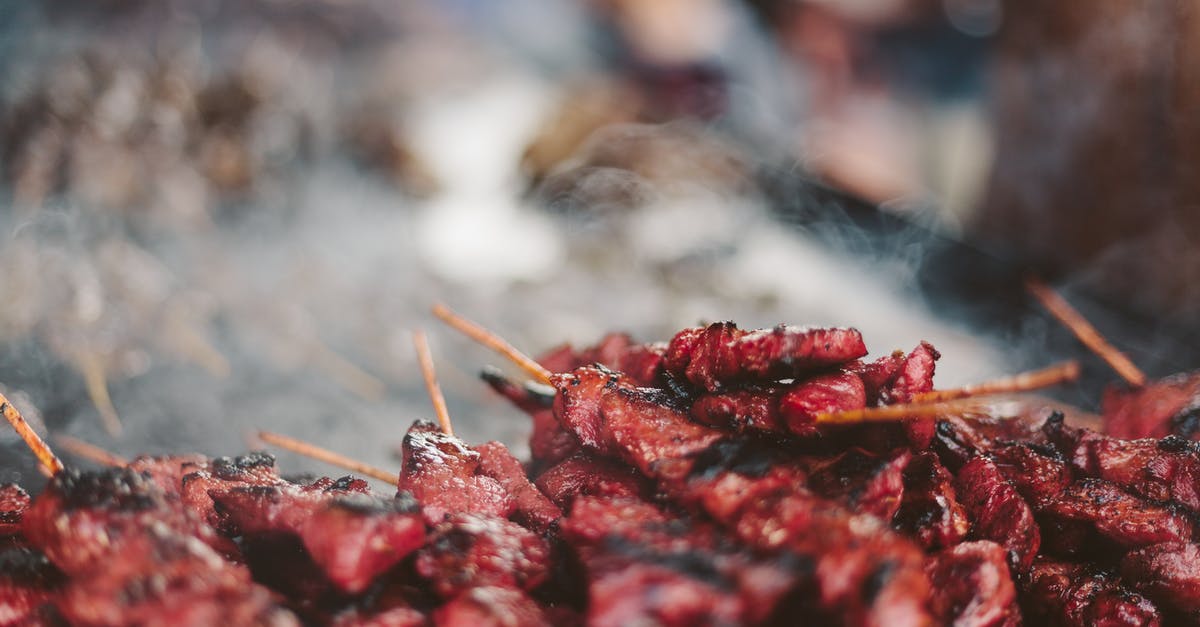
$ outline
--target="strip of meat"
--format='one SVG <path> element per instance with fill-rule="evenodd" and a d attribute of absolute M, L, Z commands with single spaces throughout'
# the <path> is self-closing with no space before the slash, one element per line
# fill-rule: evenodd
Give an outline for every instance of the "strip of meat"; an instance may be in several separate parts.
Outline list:
<path fill-rule="evenodd" d="M 1184 516 L 1165 507 L 1156 506 L 1121 490 L 1112 483 L 1090 478 L 1075 482 L 1060 495 L 1045 502 L 1039 508 L 1037 516 L 1042 528 L 1044 550 L 1060 555 L 1077 555 L 1085 553 L 1092 556 L 1102 556 L 1114 547 L 1129 549 L 1165 542 L 1191 540 L 1193 529 L 1191 522 Z"/>
<path fill-rule="evenodd" d="M 809 469 L 808 487 L 819 496 L 837 501 L 854 511 L 873 515 L 884 521 L 891 521 L 899 509 L 905 488 L 904 471 L 912 459 L 912 452 L 903 450 L 889 457 L 878 456 L 854 447 Z"/>
<path fill-rule="evenodd" d="M 471 589 L 438 608 L 433 613 L 433 622 L 440 627 L 534 627 L 547 626 L 551 624 L 545 612 L 536 601 L 521 591 L 509 588 L 495 587 L 481 587 Z"/>
<path fill-rule="evenodd" d="M 1071 485 L 1073 478 L 1071 470 L 1065 462 L 1055 456 L 1056 451 L 1024 444 L 1005 444 L 992 448 L 990 457 L 1001 473 L 1035 509 L 1048 500 L 1058 497 Z"/>
<path fill-rule="evenodd" d="M 557 505 L 565 510 L 569 509 L 576 497 L 587 496 L 640 498 L 653 493 L 653 486 L 635 470 L 625 465 L 581 451 L 544 471 L 536 480 L 536 485 Z"/>
<path fill-rule="evenodd" d="M 1008 551 L 1010 569 L 1017 574 L 1027 573 L 1041 544 L 1041 535 L 1030 506 L 1004 477 L 994 462 L 983 456 L 975 456 L 959 470 L 955 483 L 955 490 L 972 523 L 971 537 L 997 542 Z"/>
<path fill-rule="evenodd" d="M 576 500 L 563 526 L 564 537 L 578 554 L 587 572 L 589 602 L 587 620 L 592 625 L 628 625 L 632 624 L 685 625 L 757 624 L 767 619 L 795 584 L 795 577 L 769 561 L 751 558 L 745 550 L 725 543 L 715 529 L 665 512 L 647 502 L 627 499 L 581 497 Z"/>
<path fill-rule="evenodd" d="M 791 328 L 781 325 L 769 330 L 741 331 L 731 322 L 719 322 L 704 328 L 685 329 L 674 336 L 667 347 L 663 367 L 671 375 L 696 387 L 712 392 L 729 383 L 751 381 L 770 381 L 794 377 L 824 368 L 834 367 L 862 357 L 867 351 L 858 330 L 842 328 Z"/>
<path fill-rule="evenodd" d="M 19 532 L 22 518 L 25 511 L 29 507 L 30 499 L 28 494 L 16 484 L 2 484 L 0 488 L 0 537 L 12 535 Z"/>
<path fill-rule="evenodd" d="M 1190 542 L 1169 542 L 1139 549 L 1126 555 L 1121 564 L 1121 574 L 1128 584 L 1163 606 L 1173 608 L 1184 615 L 1183 619 L 1192 624 L 1200 623 L 1200 546 Z"/>
<path fill-rule="evenodd" d="M 962 541 L 970 531 L 970 523 L 966 511 L 958 501 L 953 485 L 954 478 L 941 464 L 936 455 L 927 450 L 913 456 L 912 461 L 905 467 L 903 475 L 904 487 L 900 507 L 892 519 L 893 528 L 905 535 L 914 538 L 928 551 L 951 547 Z"/>
<path fill-rule="evenodd" d="M 245 538 L 244 542 L 253 543 L 263 536 L 269 541 L 281 534 L 298 538 L 326 577 L 341 590 L 351 593 L 361 592 L 380 574 L 388 570 L 422 545 L 425 539 L 425 526 L 417 502 L 405 492 L 391 500 L 342 489 L 335 483 L 306 486 L 250 486 L 211 491 L 219 510 Z"/>
<path fill-rule="evenodd" d="M 1159 627 L 1163 619 L 1157 607 L 1143 596 L 1123 586 L 1119 578 L 1093 571 L 1086 566 L 1039 559 L 1032 567 L 1022 595 L 1022 604 L 1027 624 L 1061 625 L 1065 627 L 1124 626 Z"/>
<path fill-rule="evenodd" d="M 622 459 L 659 484 L 659 488 L 683 503 L 702 508 L 746 543 L 762 550 L 787 549 L 815 562 L 819 606 L 851 624 L 886 625 L 925 624 L 928 581 L 923 570 L 923 557 L 915 545 L 894 534 L 874 516 L 852 514 L 836 504 L 811 494 L 795 481 L 805 476 L 799 469 L 775 468 L 769 456 L 755 455 L 746 459 L 725 433 L 691 422 L 683 412 L 665 404 L 660 392 L 638 387 L 614 373 L 598 368 L 583 368 L 553 378 L 559 394 L 554 407 L 560 423 L 572 430 L 585 446 L 599 453 Z"/>
<path fill-rule="evenodd" d="M 932 604 L 935 615 L 941 624 L 963 627 L 1008 627 L 1021 625 L 1021 617 L 1016 597 L 1016 590 L 1006 560 L 1005 549 L 990 540 L 963 543 L 934 555 L 926 568 L 933 586 Z"/>
<path fill-rule="evenodd" d="M 562 515 L 562 511 L 552 502 L 529 480 L 521 463 L 501 442 L 489 442 L 472 448 L 480 455 L 479 474 L 490 477 L 495 480 L 512 496 L 513 504 L 512 519 L 543 534 L 550 531 Z"/>
<path fill-rule="evenodd" d="M 1200 372 L 1190 372 L 1176 375 L 1137 387 L 1121 387 L 1111 386 L 1103 393 L 1102 404 L 1105 434 L 1122 439 L 1157 438 L 1173 435 L 1195 440 L 1200 433 Z"/>
<path fill-rule="evenodd" d="M 923 343 L 907 356 L 889 356 L 867 365 L 856 362 L 845 365 L 841 371 L 811 376 L 792 383 L 753 384 L 699 395 L 692 404 L 690 414 L 696 420 L 704 424 L 743 431 L 756 431 L 791 434 L 800 437 L 818 436 L 817 419 L 819 415 L 863 408 L 878 403 L 909 402 L 916 395 L 931 390 L 933 386 L 934 362 L 940 355 L 927 343 Z M 915 448 L 926 448 L 932 436 L 933 420 L 922 420 L 906 423 Z"/>
<path fill-rule="evenodd" d="M 533 428 L 530 436 L 531 468 L 537 472 L 564 459 L 581 449 L 578 440 L 558 423 L 553 411 L 553 395 L 542 395 L 531 389 L 529 384 L 522 386 L 514 383 L 495 370 L 485 368 L 480 377 L 495 391 L 503 396 L 530 416 Z"/>
<path fill-rule="evenodd" d="M 513 512 L 513 496 L 494 478 L 478 473 L 481 461 L 480 453 L 472 450 L 456 437 L 443 433 L 437 425 L 426 421 L 417 421 L 409 429 L 402 442 L 403 464 L 399 477 L 398 487 L 400 491 L 409 493 L 418 500 L 428 523 L 434 526 L 451 514 L 470 513 L 506 518 Z"/>
<path fill-rule="evenodd" d="M 546 578 L 549 571 L 550 545 L 538 535 L 515 523 L 499 518 L 459 514 L 451 517 L 434 528 L 428 543 L 416 553 L 416 569 L 419 575 L 427 579 L 437 594 L 446 599 L 451 599 L 474 588 L 492 586 L 530 591 L 538 587 Z"/>
<path fill-rule="evenodd" d="M 24 546 L 13 546 L 0 550 L 0 626 L 7 627 L 32 623 L 32 616 L 39 607 L 49 601 L 63 582 L 62 574 L 53 566 L 45 556 L 33 548 Z"/>
<path fill-rule="evenodd" d="M 210 491 L 227 489 L 237 486 L 275 486 L 287 483 L 277 475 L 274 456 L 265 452 L 255 452 L 236 457 L 220 457 L 209 460 L 200 459 L 192 461 L 184 460 L 178 468 L 182 476 L 179 482 L 180 497 L 183 505 L 197 514 L 211 526 L 226 535 L 232 535 L 228 520 L 215 510 Z M 136 460 L 130 467 L 136 471 L 147 470 L 156 484 L 169 495 L 174 472 L 174 458 L 149 458 Z"/>
<path fill-rule="evenodd" d="M 188 510 L 170 505 L 161 489 L 147 476 L 123 467 L 96 473 L 80 473 L 69 468 L 55 475 L 29 508 L 22 523 L 23 534 L 71 579 L 55 603 L 68 623 L 105 626 L 136 624 L 211 624 L 224 621 L 238 624 L 297 625 L 296 617 L 276 605 L 266 589 L 252 582 L 249 571 L 225 561 L 205 543 L 213 531 Z"/>
<path fill-rule="evenodd" d="M 1195 514 L 1200 514 L 1200 453 L 1195 444 L 1174 436 L 1158 440 L 1148 439 L 1124 440 L 1103 435 L 1084 429 L 1074 430 L 1058 425 L 1053 432 L 1077 473 L 1109 481 L 1143 498 L 1160 503 L 1174 503 Z"/>

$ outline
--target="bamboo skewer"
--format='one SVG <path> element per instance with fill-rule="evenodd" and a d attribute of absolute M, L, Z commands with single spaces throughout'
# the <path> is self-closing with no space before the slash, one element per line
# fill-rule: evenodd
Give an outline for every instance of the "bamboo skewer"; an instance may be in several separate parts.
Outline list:
<path fill-rule="evenodd" d="M 958 413 L 979 407 L 979 402 L 974 398 L 953 401 L 889 405 L 822 414 L 818 415 L 815 420 L 816 424 L 823 425 L 854 424 L 869 422 L 896 421 L 914 418 L 934 418 L 947 414 Z"/>
<path fill-rule="evenodd" d="M 1071 360 L 1038 370 L 1018 374 L 1013 376 L 945 390 L 937 390 L 917 395 L 913 400 L 913 404 L 949 401 L 972 397 L 1030 391 L 1077 380 L 1080 374 L 1080 367 L 1077 361 Z"/>
<path fill-rule="evenodd" d="M 89 460 L 104 466 L 121 467 L 128 465 L 129 461 L 122 457 L 93 444 L 68 435 L 58 435 L 53 438 L 56 444 L 60 449 L 65 450 L 78 457 Z"/>
<path fill-rule="evenodd" d="M 104 428 L 111 436 L 116 437 L 120 436 L 123 430 L 122 423 L 112 401 L 108 388 L 106 371 L 100 356 L 91 352 L 80 352 L 76 358 L 77 364 L 84 379 L 86 389 L 90 399 L 101 417 Z"/>
<path fill-rule="evenodd" d="M 462 317 L 445 306 L 437 303 L 432 310 L 433 314 L 445 323 L 482 345 L 487 347 L 510 360 L 535 379 L 543 383 L 550 384 L 552 373 L 494 333 Z"/>
<path fill-rule="evenodd" d="M 0 411 L 39 460 L 43 469 L 48 476 L 52 476 L 62 471 L 64 467 L 62 463 L 45 442 L 32 428 L 20 413 L 3 394 L 0 394 Z"/>
<path fill-rule="evenodd" d="M 986 382 L 945 390 L 937 390 L 918 395 L 910 403 L 872 407 L 821 414 L 816 417 L 816 424 L 847 424 L 863 422 L 895 420 L 914 418 L 935 417 L 946 413 L 959 412 L 978 404 L 974 402 L 964 403 L 985 396 L 1030 391 L 1076 380 L 1080 372 L 1078 362 L 1068 361 L 1042 369 Z"/>
<path fill-rule="evenodd" d="M 450 436 L 454 435 L 446 402 L 437 380 L 432 355 L 428 345 L 427 337 L 423 331 L 418 330 L 413 332 L 413 341 L 427 391 L 433 405 L 436 416 L 443 432 Z"/>
<path fill-rule="evenodd" d="M 321 461 L 328 464 L 344 468 L 353 472 L 374 478 L 392 485 L 398 485 L 398 479 L 397 474 L 363 463 L 309 443 L 276 433 L 264 431 L 259 431 L 256 436 L 264 442 L 295 453 Z"/>
<path fill-rule="evenodd" d="M 1146 383 L 1146 375 L 1123 353 L 1108 342 L 1092 324 L 1060 295 L 1037 278 L 1029 278 L 1026 282 L 1026 288 L 1055 318 L 1065 326 L 1084 344 L 1094 353 L 1105 361 L 1123 378 L 1132 385 L 1141 386 Z"/>

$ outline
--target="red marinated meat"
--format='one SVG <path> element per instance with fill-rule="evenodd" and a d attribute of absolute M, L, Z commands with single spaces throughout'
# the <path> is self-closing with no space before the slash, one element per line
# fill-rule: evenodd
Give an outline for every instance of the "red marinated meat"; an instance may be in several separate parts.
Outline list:
<path fill-rule="evenodd" d="M 472 447 L 480 456 L 479 474 L 490 477 L 495 480 L 512 496 L 513 503 L 512 519 L 532 529 L 544 533 L 550 530 L 562 515 L 562 511 L 552 502 L 529 480 L 522 465 L 503 444 L 495 441 Z"/>
<path fill-rule="evenodd" d="M 424 613 L 412 607 L 400 606 L 377 612 L 369 612 L 361 610 L 356 610 L 340 614 L 332 623 L 333 627 L 423 627 L 429 623 L 428 619 Z"/>
<path fill-rule="evenodd" d="M 649 478 L 684 477 L 692 465 L 690 458 L 726 436 L 721 432 L 692 422 L 685 414 L 659 402 L 661 394 L 657 390 L 638 387 L 621 375 L 597 367 L 584 367 L 568 373 L 554 375 L 554 384 L 558 392 L 555 403 L 555 413 L 562 425 L 572 431 L 585 447 L 605 455 L 620 457 Z"/>
<path fill-rule="evenodd" d="M 577 439 L 560 425 L 553 411 L 553 394 L 543 395 L 532 389 L 530 384 L 519 386 L 506 378 L 497 371 L 485 369 L 481 374 L 482 378 L 494 390 L 506 398 L 516 406 L 530 415 L 533 429 L 530 436 L 531 468 L 541 469 L 563 460 L 581 448 Z"/>
<path fill-rule="evenodd" d="M 1102 403 L 1105 433 L 1111 436 L 1124 439 L 1159 438 L 1174 434 L 1190 440 L 1200 437 L 1200 371 L 1179 374 L 1138 387 L 1126 388 L 1113 386 L 1104 391 Z"/>
<path fill-rule="evenodd" d="M 249 542 L 273 541 L 277 535 L 296 536 L 328 580 L 342 590 L 352 593 L 361 592 L 380 574 L 391 568 L 424 543 L 425 529 L 423 518 L 415 501 L 404 493 L 391 500 L 337 488 L 337 483 L 323 489 L 320 483 L 311 486 L 261 486 L 237 487 L 211 493 L 219 510 Z"/>
<path fill-rule="evenodd" d="M 955 490 L 972 523 L 971 537 L 996 542 L 1004 546 L 1009 556 L 1010 568 L 1019 575 L 1027 572 L 1041 545 L 1041 535 L 1030 506 L 1004 477 L 994 462 L 983 456 L 977 456 L 963 466 L 958 472 L 955 483 Z"/>
<path fill-rule="evenodd" d="M 889 457 L 875 455 L 861 449 L 855 448 L 810 467 L 808 485 L 817 495 L 837 501 L 857 512 L 871 514 L 885 521 L 891 521 L 899 508 L 904 494 L 904 471 L 913 457 L 910 451 L 901 451 Z"/>
<path fill-rule="evenodd" d="M 163 529 L 165 533 L 212 541 L 213 530 L 185 509 L 168 506 L 161 490 L 145 476 L 124 468 L 117 468 L 85 473 L 69 469 L 59 472 L 25 512 L 22 523 L 24 537 L 49 557 L 51 561 L 68 575 L 73 576 L 100 568 L 112 555 L 113 551 L 127 539 L 140 539 L 151 528 Z"/>
<path fill-rule="evenodd" d="M 1121 564 L 1121 575 L 1128 584 L 1162 606 L 1171 608 L 1180 613 L 1187 622 L 1194 624 L 1200 621 L 1200 546 L 1190 542 L 1170 542 L 1142 548 L 1126 555 Z"/>
<path fill-rule="evenodd" d="M 811 436 L 816 434 L 816 417 L 821 414 L 862 408 L 866 406 L 866 394 L 862 379 L 854 373 L 839 372 L 814 377 L 800 381 L 789 387 L 779 400 L 779 412 L 781 421 L 791 433 L 801 436 Z"/>
<path fill-rule="evenodd" d="M 696 421 L 709 426 L 741 432 L 759 432 L 786 433 L 787 429 L 780 416 L 779 401 L 785 389 L 785 386 L 771 385 L 769 386 L 751 386 L 711 393 L 705 393 L 696 398 L 689 411 L 691 417 Z"/>
<path fill-rule="evenodd" d="M 840 506 L 798 488 L 793 470 L 770 475 L 780 480 L 764 486 L 762 472 L 773 472 L 769 459 L 761 456 L 749 460 L 723 445 L 729 441 L 723 432 L 691 422 L 684 413 L 669 406 L 654 389 L 638 388 L 618 375 L 598 368 L 581 368 L 568 375 L 555 375 L 556 415 L 590 450 L 625 460 L 678 500 L 698 505 L 747 543 L 762 550 L 790 550 L 814 560 L 818 577 L 817 604 L 825 611 L 844 615 L 849 622 L 885 625 L 923 624 L 927 619 L 925 603 L 929 590 L 921 553 L 914 544 L 897 536 L 873 516 L 852 514 Z M 732 453 L 726 466 L 721 463 L 727 450 Z"/>
<path fill-rule="evenodd" d="M 666 371 L 678 379 L 711 392 L 733 382 L 768 381 L 794 377 L 817 370 L 841 365 L 864 356 L 867 351 L 858 330 L 842 328 L 792 328 L 782 325 L 769 329 L 750 331 L 739 330 L 732 322 L 721 322 L 702 328 L 685 329 L 674 336 L 667 347 L 663 366 Z"/>
<path fill-rule="evenodd" d="M 545 470 L 536 480 L 536 485 L 557 505 L 565 510 L 571 507 L 574 500 L 581 496 L 618 497 L 639 498 L 653 492 L 652 487 L 637 471 L 625 465 L 584 452 L 580 452 Z"/>
<path fill-rule="evenodd" d="M 577 499 L 563 525 L 563 535 L 584 564 L 588 586 L 588 625 L 654 624 L 658 625 L 757 624 L 768 618 L 794 585 L 794 578 L 769 560 L 756 560 L 743 550 L 724 541 L 714 528 L 668 513 L 644 501 L 611 498 L 583 497 Z"/>
<path fill-rule="evenodd" d="M 477 474 L 480 464 L 480 454 L 472 450 L 456 437 L 443 433 L 438 426 L 426 421 L 418 421 L 411 426 L 402 442 L 403 464 L 398 483 L 399 491 L 411 493 L 421 505 L 423 513 L 430 524 L 437 524 L 450 514 L 469 513 L 507 518 L 513 512 L 513 497 L 493 477 Z"/>
<path fill-rule="evenodd" d="M 1036 448 L 1027 444 L 1008 444 L 995 447 L 991 451 L 990 456 L 1000 472 L 1035 509 L 1043 502 L 1061 495 L 1071 484 L 1073 479 L 1071 470 L 1066 463 L 1054 456 L 1052 451 L 1041 452 Z"/>
<path fill-rule="evenodd" d="M 933 592 L 931 599 L 934 615 L 941 624 L 962 627 L 1014 627 L 1022 624 L 1014 583 L 1006 561 L 1005 549 L 990 540 L 963 543 L 934 555 L 930 559 L 927 569 Z"/>
<path fill-rule="evenodd" d="M 5 627 L 30 624 L 36 610 L 42 605 L 50 600 L 62 584 L 63 578 L 61 574 L 44 555 L 32 548 L 16 546 L 0 549 L 0 626 Z"/>
<path fill-rule="evenodd" d="M 913 401 L 917 396 L 932 391 L 936 362 L 940 358 L 940 354 L 929 342 L 922 342 L 904 358 L 894 379 L 884 384 L 879 390 L 880 402 L 884 404 L 905 403 Z"/>
<path fill-rule="evenodd" d="M 143 535 L 125 538 L 110 557 L 95 571 L 73 577 L 56 600 L 56 607 L 69 624 L 121 627 L 129 625 L 249 625 L 292 626 L 300 624 L 291 613 L 277 606 L 268 590 L 254 583 L 246 569 L 226 563 L 205 545 L 178 535 L 161 536 L 149 530 Z"/>
<path fill-rule="evenodd" d="M 1162 615 L 1156 606 L 1143 596 L 1123 586 L 1119 578 L 1091 570 L 1086 566 L 1053 561 L 1039 560 L 1033 564 L 1021 598 L 1026 623 L 1036 625 L 1060 625 L 1064 627 L 1159 627 L 1162 623 Z"/>
<path fill-rule="evenodd" d="M 433 622 L 440 627 L 538 627 L 550 625 L 547 614 L 535 600 L 519 590 L 499 587 L 482 587 L 471 589 L 433 611 Z"/>
<path fill-rule="evenodd" d="M 181 477 L 179 489 L 183 505 L 198 515 L 217 530 L 229 535 L 228 521 L 215 511 L 212 499 L 208 493 L 212 490 L 222 490 L 237 486 L 274 486 L 286 483 L 278 475 L 275 468 L 275 458 L 267 452 L 256 452 L 233 458 L 221 457 L 206 461 L 198 460 L 194 463 L 185 460 L 180 466 Z M 168 483 L 173 471 L 172 464 L 156 463 L 157 469 L 150 474 L 156 478 L 155 483 L 161 486 Z"/>
<path fill-rule="evenodd" d="M 26 538 L 71 579 L 56 600 L 56 607 L 68 623 L 94 625 L 163 624 L 209 624 L 226 621 L 237 624 L 297 625 L 296 617 L 276 605 L 266 589 L 254 584 L 247 569 L 225 561 L 206 544 L 213 531 L 193 513 L 169 503 L 162 490 L 147 476 L 124 467 L 93 473 L 82 473 L 68 469 L 57 473 L 29 508 L 21 525 Z"/>
<path fill-rule="evenodd" d="M 1159 503 L 1172 502 L 1195 514 L 1200 514 L 1200 454 L 1193 443 L 1174 436 L 1158 440 L 1149 439 L 1125 440 L 1110 437 L 1086 430 L 1061 433 L 1061 439 L 1074 468 L 1078 473 L 1109 481 L 1138 496 Z"/>
<path fill-rule="evenodd" d="M 213 461 L 202 455 L 192 454 L 190 455 L 160 456 L 139 456 L 126 465 L 133 471 L 147 475 L 150 480 L 155 483 L 168 499 L 182 499 L 183 476 L 202 468 L 208 469 Z M 241 458 L 247 462 L 252 460 L 263 463 L 254 467 L 273 468 L 274 458 L 265 453 L 257 453 Z M 230 458 L 222 458 L 235 464 Z"/>
<path fill-rule="evenodd" d="M 892 519 L 893 528 L 920 543 L 927 551 L 951 547 L 962 541 L 971 529 L 965 509 L 958 501 L 953 485 L 954 478 L 941 464 L 936 455 L 930 452 L 917 453 L 903 471 L 904 488 L 900 506 Z"/>
<path fill-rule="evenodd" d="M 1113 484 L 1098 479 L 1083 479 L 1073 484 L 1060 495 L 1041 504 L 1037 515 L 1042 528 L 1044 550 L 1060 555 L 1074 555 L 1091 552 L 1107 553 L 1114 547 L 1129 549 L 1165 542 L 1190 540 L 1194 527 L 1187 517 L 1168 508 L 1154 505 L 1121 490 Z"/>
<path fill-rule="evenodd" d="M 11 535 L 19 532 L 23 515 L 30 503 L 30 496 L 16 484 L 2 484 L 0 488 L 0 537 Z"/>
<path fill-rule="evenodd" d="M 549 571 L 550 545 L 540 536 L 517 524 L 500 518 L 466 515 L 455 515 L 435 527 L 426 545 L 417 552 L 416 567 L 418 574 L 428 580 L 434 591 L 443 598 L 451 599 L 474 588 L 492 586 L 530 591 L 538 587 L 546 578 Z"/>

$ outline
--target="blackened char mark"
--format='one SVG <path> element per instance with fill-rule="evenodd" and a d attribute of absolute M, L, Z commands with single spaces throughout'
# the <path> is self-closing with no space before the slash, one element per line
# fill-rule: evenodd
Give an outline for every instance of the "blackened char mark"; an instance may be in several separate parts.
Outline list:
<path fill-rule="evenodd" d="M 711 480 L 726 472 L 731 472 L 754 478 L 761 478 L 773 467 L 783 462 L 786 456 L 773 442 L 764 439 L 746 436 L 733 439 L 722 439 L 693 457 L 694 461 L 689 479 Z"/>

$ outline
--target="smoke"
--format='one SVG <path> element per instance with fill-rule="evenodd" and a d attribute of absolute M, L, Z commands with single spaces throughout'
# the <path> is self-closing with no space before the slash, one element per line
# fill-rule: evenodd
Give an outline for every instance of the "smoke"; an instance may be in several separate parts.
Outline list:
<path fill-rule="evenodd" d="M 850 258 L 830 247 L 830 238 L 859 236 L 781 226 L 758 183 L 767 147 L 748 148 L 735 134 L 708 124 L 663 125 L 630 120 L 596 135 L 529 195 L 518 168 L 527 145 L 564 95 L 562 85 L 514 56 L 504 56 L 433 9 L 368 3 L 341 12 L 252 4 L 243 9 L 218 4 L 117 14 L 120 36 L 87 30 L 65 8 L 7 39 L 8 50 L 27 40 L 29 50 L 6 62 L 19 70 L 3 87 L 5 205 L 1 214 L 0 384 L 24 412 L 41 416 L 51 433 L 69 433 L 124 455 L 195 451 L 217 456 L 247 449 L 247 434 L 261 428 L 297 436 L 384 468 L 398 468 L 394 450 L 411 420 L 430 417 L 408 335 L 427 327 L 456 430 L 469 443 L 498 438 L 523 455 L 528 424 L 476 380 L 480 366 L 498 359 L 435 325 L 427 307 L 442 300 L 532 353 L 567 341 L 586 345 L 612 329 L 655 341 L 703 320 L 733 319 L 746 328 L 787 323 L 857 326 L 876 356 L 929 339 L 943 351 L 938 382 L 949 387 L 1008 370 L 1001 353 L 964 329 L 950 326 L 913 296 L 916 239 L 892 239 L 896 248 Z M 37 481 L 28 455 L 6 435 L 0 480 Z M 312 462 L 282 455 L 285 470 L 337 473 Z M 115 411 L 124 427 L 118 436 L 104 429 L 104 412 Z M 111 397 L 111 411 L 97 394 L 97 376 Z"/>

